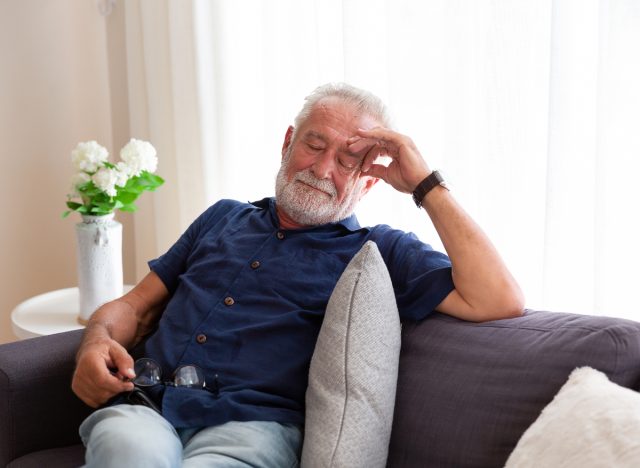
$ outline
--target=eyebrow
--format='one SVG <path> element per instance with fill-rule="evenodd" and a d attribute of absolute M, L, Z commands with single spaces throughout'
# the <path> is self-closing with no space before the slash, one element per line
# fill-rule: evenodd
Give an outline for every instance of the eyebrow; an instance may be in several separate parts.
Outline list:
<path fill-rule="evenodd" d="M 321 140 L 325 142 L 327 142 L 328 139 L 322 134 L 313 130 L 309 130 L 304 134 L 304 138 L 316 138 Z"/>

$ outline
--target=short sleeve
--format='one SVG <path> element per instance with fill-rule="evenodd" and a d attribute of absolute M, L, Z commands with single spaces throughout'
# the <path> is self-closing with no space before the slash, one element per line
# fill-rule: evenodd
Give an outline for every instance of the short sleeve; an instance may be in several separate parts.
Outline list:
<path fill-rule="evenodd" d="M 224 206 L 220 202 L 211 206 L 197 218 L 192 223 L 171 248 L 166 253 L 159 257 L 148 262 L 149 268 L 160 277 L 170 294 L 173 294 L 177 288 L 180 275 L 186 271 L 187 263 L 190 254 L 200 239 L 203 234 L 219 215 L 221 211 L 224 211 Z"/>
<path fill-rule="evenodd" d="M 385 225 L 381 225 L 373 228 L 370 239 L 376 242 L 389 271 L 393 284 L 400 316 L 404 320 L 420 320 L 430 315 L 455 287 L 453 283 L 451 271 L 451 262 L 446 254 L 436 251 L 429 245 L 419 240 L 414 234 L 393 229 Z"/>

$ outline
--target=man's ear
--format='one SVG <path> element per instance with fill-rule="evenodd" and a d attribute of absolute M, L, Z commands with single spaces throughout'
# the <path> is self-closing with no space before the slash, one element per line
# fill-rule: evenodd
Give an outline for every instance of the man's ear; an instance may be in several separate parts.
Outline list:
<path fill-rule="evenodd" d="M 375 177 L 367 176 L 363 176 L 367 179 L 363 188 L 360 195 L 360 200 L 367 193 L 380 179 Z"/>
<path fill-rule="evenodd" d="M 283 160 L 291 144 L 294 130 L 294 126 L 289 126 L 286 132 L 281 153 L 282 155 Z"/>

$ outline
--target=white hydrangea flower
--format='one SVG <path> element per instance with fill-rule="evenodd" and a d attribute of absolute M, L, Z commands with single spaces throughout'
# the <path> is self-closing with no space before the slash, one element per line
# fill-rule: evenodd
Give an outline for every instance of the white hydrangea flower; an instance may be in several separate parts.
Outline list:
<path fill-rule="evenodd" d="M 130 176 L 130 169 L 128 165 L 121 161 L 116 164 L 116 171 L 115 169 L 117 179 L 115 183 L 116 186 L 123 187 L 125 186 Z"/>
<path fill-rule="evenodd" d="M 118 180 L 118 175 L 116 170 L 109 168 L 103 167 L 96 172 L 91 178 L 94 184 L 108 195 L 114 197 L 117 193 L 115 187 L 116 183 Z"/>
<path fill-rule="evenodd" d="M 72 161 L 77 170 L 92 173 L 98 170 L 102 163 L 108 159 L 108 151 L 102 146 L 95 141 L 80 142 L 71 154 Z"/>
<path fill-rule="evenodd" d="M 138 176 L 142 171 L 146 171 L 153 173 L 156 171 L 158 162 L 156 149 L 148 142 L 132 138 L 128 144 L 123 147 L 120 153 L 120 157 L 128 167 L 129 173 L 134 176 Z"/>

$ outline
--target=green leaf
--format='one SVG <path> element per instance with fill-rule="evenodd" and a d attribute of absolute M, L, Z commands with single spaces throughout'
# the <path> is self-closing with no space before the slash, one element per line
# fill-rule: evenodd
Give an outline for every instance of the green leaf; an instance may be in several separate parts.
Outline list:
<path fill-rule="evenodd" d="M 66 205 L 69 209 L 75 211 L 82 206 L 84 206 L 80 203 L 69 201 L 68 202 L 67 200 Z"/>
<path fill-rule="evenodd" d="M 125 186 L 122 190 L 125 192 L 135 193 L 136 195 L 140 195 L 144 190 L 144 186 L 141 185 L 139 181 L 139 177 L 135 177 L 128 180 L 126 185 Z"/>
<path fill-rule="evenodd" d="M 163 178 L 155 174 L 147 173 L 149 178 L 149 179 L 155 187 L 159 187 L 161 185 L 165 182 Z"/>
<path fill-rule="evenodd" d="M 121 211 L 128 212 L 134 212 L 137 210 L 137 206 L 133 204 L 127 204 L 120 208 Z"/>
<path fill-rule="evenodd" d="M 109 202 L 107 203 L 97 203 L 93 204 L 95 205 L 91 210 L 91 212 L 104 214 L 112 212 L 114 210 L 116 203 L 113 203 Z"/>
<path fill-rule="evenodd" d="M 91 209 L 91 214 L 100 216 L 101 215 L 110 214 L 113 210 L 110 206 L 106 206 L 102 205 L 100 206 L 96 206 Z"/>
<path fill-rule="evenodd" d="M 119 201 L 123 204 L 128 204 L 132 203 L 138 198 L 139 194 L 134 192 L 126 191 L 118 191 L 118 193 L 116 197 L 115 196 L 116 201 Z"/>
<path fill-rule="evenodd" d="M 76 187 L 76 189 L 77 191 L 82 192 L 86 191 L 89 187 L 89 184 L 92 184 L 92 181 L 90 180 Z"/>
<path fill-rule="evenodd" d="M 143 177 L 139 177 L 135 182 L 135 185 L 133 186 L 140 188 L 144 190 L 150 185 L 150 183 L 147 179 Z"/>
<path fill-rule="evenodd" d="M 106 195 L 98 195 L 92 199 L 92 204 L 97 206 L 112 207 L 114 203 L 110 197 Z"/>
<path fill-rule="evenodd" d="M 143 171 L 139 177 L 137 181 L 139 185 L 144 187 L 145 190 L 151 191 L 163 184 L 164 180 L 160 177 L 147 171 Z"/>
<path fill-rule="evenodd" d="M 139 179 L 139 176 L 133 176 L 127 180 L 127 182 L 125 186 L 125 189 L 129 189 L 136 186 Z"/>

